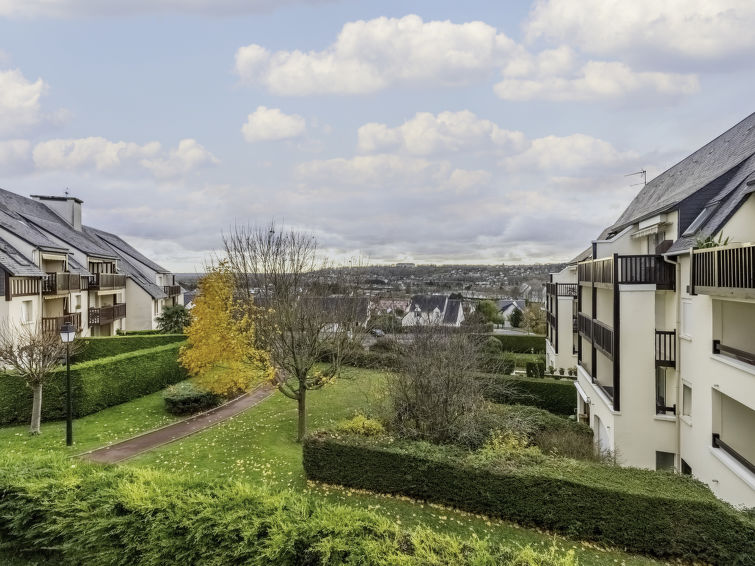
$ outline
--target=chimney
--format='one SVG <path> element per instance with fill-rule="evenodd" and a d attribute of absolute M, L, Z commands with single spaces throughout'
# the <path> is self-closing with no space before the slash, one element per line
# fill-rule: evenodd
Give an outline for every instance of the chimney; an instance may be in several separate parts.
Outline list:
<path fill-rule="evenodd" d="M 31 195 L 32 198 L 44 204 L 76 230 L 80 232 L 82 227 L 81 220 L 81 205 L 83 201 L 75 197 L 65 196 L 55 196 Z"/>

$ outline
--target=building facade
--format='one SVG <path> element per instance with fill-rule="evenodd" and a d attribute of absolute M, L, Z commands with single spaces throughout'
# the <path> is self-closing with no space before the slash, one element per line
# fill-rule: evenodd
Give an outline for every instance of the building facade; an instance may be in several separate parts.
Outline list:
<path fill-rule="evenodd" d="M 739 506 L 755 507 L 755 243 L 755 113 L 645 185 L 614 225 L 606 229 L 574 263 L 576 271 L 575 311 L 569 311 L 558 287 L 562 273 L 549 284 L 549 316 L 548 355 L 556 359 L 570 348 L 576 352 L 578 417 L 591 425 L 601 450 L 613 451 L 621 464 L 653 469 L 669 469 L 691 474 L 708 484 L 716 495 Z M 576 313 L 576 334 L 561 331 L 572 322 L 571 312 Z"/>
<path fill-rule="evenodd" d="M 171 273 L 148 259 L 115 235 L 83 225 L 81 221 L 81 200 L 74 197 L 38 196 L 28 198 L 0 189 L 0 290 L 5 298 L 0 305 L 0 319 L 15 325 L 37 323 L 44 331 L 57 332 L 65 322 L 71 322 L 82 336 L 110 336 L 121 330 L 144 330 L 157 328 L 156 318 L 167 304 L 183 304 L 182 292 Z"/>

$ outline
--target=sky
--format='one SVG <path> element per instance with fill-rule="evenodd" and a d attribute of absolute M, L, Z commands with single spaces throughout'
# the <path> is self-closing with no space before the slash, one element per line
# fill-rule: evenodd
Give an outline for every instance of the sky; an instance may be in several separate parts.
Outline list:
<path fill-rule="evenodd" d="M 616 218 L 641 187 L 642 177 L 626 175 L 645 169 L 649 180 L 752 113 L 755 98 L 755 2 L 748 0 L 571 0 L 513 1 L 177 0 L 0 0 L 0 187 L 21 194 L 73 195 L 83 199 L 84 223 L 117 233 L 167 268 L 179 272 L 201 270 L 210 252 L 221 246 L 221 234 L 238 224 L 275 222 L 315 233 L 324 251 L 338 258 L 359 257 L 370 263 L 532 263 L 570 260 Z"/>

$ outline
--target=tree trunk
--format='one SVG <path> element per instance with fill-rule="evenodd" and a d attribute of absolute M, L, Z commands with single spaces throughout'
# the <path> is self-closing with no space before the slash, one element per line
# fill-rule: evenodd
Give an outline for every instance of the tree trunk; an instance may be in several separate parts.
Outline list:
<path fill-rule="evenodd" d="M 302 442 L 305 435 L 307 426 L 306 419 L 306 389 L 300 386 L 298 394 L 298 435 L 297 442 Z"/>
<path fill-rule="evenodd" d="M 37 384 L 32 387 L 33 391 L 33 398 L 32 413 L 30 429 L 30 434 L 35 435 L 40 434 L 41 420 L 42 394 L 42 384 Z"/>

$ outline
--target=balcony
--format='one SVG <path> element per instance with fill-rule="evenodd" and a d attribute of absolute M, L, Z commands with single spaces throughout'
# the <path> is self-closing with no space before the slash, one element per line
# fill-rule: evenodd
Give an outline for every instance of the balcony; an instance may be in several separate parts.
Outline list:
<path fill-rule="evenodd" d="M 755 474 L 755 465 L 751 462 L 743 455 L 738 452 L 723 440 L 722 440 L 719 433 L 712 433 L 712 446 L 722 450 L 741 464 L 752 473 Z"/>
<path fill-rule="evenodd" d="M 40 278 L 20 277 L 10 277 L 8 287 L 6 291 L 11 297 L 27 296 L 38 295 L 40 291 Z"/>
<path fill-rule="evenodd" d="M 751 365 L 755 365 L 755 354 L 732 347 L 722 344 L 720 340 L 713 340 L 713 353 L 715 354 L 724 355 L 746 363 Z"/>
<path fill-rule="evenodd" d="M 103 273 L 98 273 L 89 278 L 88 287 L 89 290 L 112 290 L 124 288 L 126 285 L 127 276 L 123 274 Z"/>
<path fill-rule="evenodd" d="M 81 275 L 64 272 L 58 272 L 56 273 L 47 273 L 42 280 L 42 293 L 45 295 L 54 295 L 66 293 L 73 291 L 81 291 Z"/>
<path fill-rule="evenodd" d="M 99 307 L 90 307 L 88 313 L 88 321 L 90 326 L 105 325 L 122 318 L 126 317 L 126 303 L 117 303 L 117 304 Z"/>
<path fill-rule="evenodd" d="M 176 296 L 180 295 L 181 291 L 181 289 L 180 285 L 166 285 L 162 288 L 164 288 L 164 293 L 170 297 Z"/>
<path fill-rule="evenodd" d="M 640 284 L 655 285 L 658 290 L 675 290 L 675 265 L 667 263 L 661 255 L 615 255 L 610 257 L 578 263 L 578 279 L 581 284 L 597 284 L 601 286 L 611 286 L 615 283 L 623 285 L 633 285 Z"/>
<path fill-rule="evenodd" d="M 54 317 L 42 317 L 42 328 L 43 332 L 55 333 L 59 333 L 64 323 L 70 323 L 78 330 L 82 329 L 81 320 L 81 313 L 72 313 Z"/>
<path fill-rule="evenodd" d="M 614 338 L 613 329 L 604 323 L 596 319 L 592 319 L 580 312 L 578 318 L 578 331 L 584 338 L 592 342 L 595 348 L 600 351 L 610 359 L 613 359 L 614 353 Z"/>
<path fill-rule="evenodd" d="M 676 331 L 663 331 L 655 330 L 655 363 L 656 367 L 676 367 Z"/>
<path fill-rule="evenodd" d="M 738 244 L 722 247 L 694 250 L 692 256 L 690 293 L 729 296 L 741 298 L 755 299 L 755 244 Z"/>
<path fill-rule="evenodd" d="M 546 293 L 550 295 L 557 296 L 568 296 L 576 298 L 577 294 L 578 285 L 575 283 L 546 283 Z"/>

